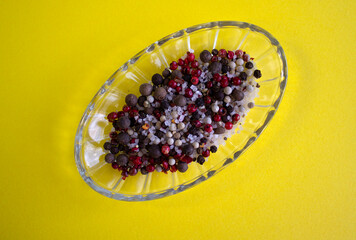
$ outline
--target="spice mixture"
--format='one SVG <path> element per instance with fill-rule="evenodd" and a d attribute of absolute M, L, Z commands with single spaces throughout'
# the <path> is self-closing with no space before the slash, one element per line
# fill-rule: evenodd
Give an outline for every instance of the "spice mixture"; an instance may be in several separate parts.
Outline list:
<path fill-rule="evenodd" d="M 242 50 L 232 51 L 214 49 L 211 51 L 205 50 L 200 53 L 198 60 L 193 50 L 190 51 L 176 62 L 172 62 L 169 69 L 165 69 L 161 74 L 156 73 L 152 77 L 152 83 L 143 83 L 139 89 L 141 96 L 128 94 L 125 99 L 126 105 L 119 111 L 108 114 L 107 119 L 113 126 L 113 130 L 110 134 L 111 141 L 105 143 L 103 148 L 109 152 L 105 156 L 105 161 L 120 171 L 123 179 L 127 177 L 136 175 L 139 171 L 144 175 L 154 171 L 161 172 L 186 172 L 191 161 L 202 165 L 207 160 L 211 153 L 217 152 L 219 146 L 223 144 L 233 133 L 239 130 L 249 109 L 254 108 L 254 100 L 257 96 L 259 85 L 255 80 L 261 77 L 261 71 L 257 69 L 253 59 Z"/>

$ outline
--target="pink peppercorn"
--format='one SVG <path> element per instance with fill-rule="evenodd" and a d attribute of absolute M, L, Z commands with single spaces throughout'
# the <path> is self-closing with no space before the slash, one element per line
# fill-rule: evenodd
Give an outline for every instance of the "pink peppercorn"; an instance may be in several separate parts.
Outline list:
<path fill-rule="evenodd" d="M 119 118 L 125 115 L 125 112 L 121 111 L 119 111 L 118 114 L 118 118 Z"/>
<path fill-rule="evenodd" d="M 197 77 L 199 77 L 201 74 L 202 73 L 201 69 L 193 69 L 192 72 L 192 76 Z"/>
<path fill-rule="evenodd" d="M 219 114 L 215 114 L 213 118 L 214 121 L 217 122 L 221 121 L 221 116 Z"/>
<path fill-rule="evenodd" d="M 232 117 L 233 121 L 237 122 L 238 121 L 240 120 L 240 115 L 238 114 L 234 114 Z"/>
<path fill-rule="evenodd" d="M 112 139 L 117 137 L 118 133 L 117 135 L 117 132 L 110 132 L 109 136 L 111 137 L 109 138 L 113 138 Z"/>
<path fill-rule="evenodd" d="M 169 165 L 168 161 L 163 161 L 162 163 L 162 167 L 167 170 L 168 170 L 169 166 Z"/>
<path fill-rule="evenodd" d="M 178 86 L 175 88 L 177 92 L 180 92 L 182 89 L 182 87 L 180 86 Z"/>
<path fill-rule="evenodd" d="M 195 56 L 194 53 L 188 53 L 187 56 L 187 58 L 189 62 L 193 62 L 195 60 Z"/>
<path fill-rule="evenodd" d="M 153 172 L 155 170 L 155 166 L 152 164 L 151 164 L 147 166 L 146 169 L 148 172 Z"/>
<path fill-rule="evenodd" d="M 218 61 L 218 57 L 214 55 L 213 57 L 212 55 L 211 61 L 214 62 Z"/>
<path fill-rule="evenodd" d="M 189 98 L 191 98 L 193 96 L 193 92 L 192 89 L 188 88 L 185 90 L 185 96 Z"/>
<path fill-rule="evenodd" d="M 189 163 L 188 164 L 192 162 L 193 159 L 190 157 L 185 155 L 181 160 L 183 162 Z"/>
<path fill-rule="evenodd" d="M 185 65 L 184 64 L 184 60 L 180 59 L 178 61 L 178 65 L 181 66 Z"/>
<path fill-rule="evenodd" d="M 212 132 L 213 128 L 211 124 L 207 124 L 204 126 L 204 130 L 209 133 Z"/>
<path fill-rule="evenodd" d="M 203 151 L 202 154 L 203 157 L 209 157 L 210 155 L 210 150 L 206 149 L 208 150 Z"/>
<path fill-rule="evenodd" d="M 193 85 L 197 85 L 199 82 L 199 81 L 198 77 L 193 77 L 191 78 L 191 82 Z"/>
<path fill-rule="evenodd" d="M 168 82 L 168 86 L 174 89 L 175 87 L 176 89 L 177 83 L 177 82 L 173 80 L 171 80 Z"/>
<path fill-rule="evenodd" d="M 184 66 L 182 69 L 182 73 L 186 74 L 190 74 L 190 67 L 188 66 Z"/>
<path fill-rule="evenodd" d="M 239 77 L 234 77 L 232 80 L 233 85 L 237 86 L 241 84 L 241 79 L 240 81 Z"/>
<path fill-rule="evenodd" d="M 232 129 L 233 125 L 231 122 L 226 122 L 225 124 L 225 128 L 228 130 Z"/>
<path fill-rule="evenodd" d="M 112 112 L 108 114 L 107 117 L 107 118 L 109 122 L 113 122 L 114 120 L 118 118 L 118 113 L 116 112 Z"/>
<path fill-rule="evenodd" d="M 172 172 L 176 172 L 177 170 L 176 166 L 175 165 L 171 165 L 173 166 L 170 166 L 170 171 Z"/>
<path fill-rule="evenodd" d="M 194 113 L 197 109 L 196 105 L 194 104 L 189 104 L 187 108 L 188 112 L 190 113 Z"/>
<path fill-rule="evenodd" d="M 210 104 L 211 102 L 212 101 L 210 96 L 205 96 L 204 99 L 205 104 Z"/>
<path fill-rule="evenodd" d="M 114 169 L 118 169 L 119 166 L 118 163 L 114 162 L 113 164 L 112 162 L 112 168 Z"/>
<path fill-rule="evenodd" d="M 199 62 L 195 60 L 191 63 L 191 67 L 193 68 L 197 68 L 199 66 Z"/>
<path fill-rule="evenodd" d="M 129 113 L 129 116 L 132 117 L 138 116 L 138 114 L 139 114 L 137 109 L 131 109 Z"/>
<path fill-rule="evenodd" d="M 164 155 L 168 155 L 170 151 L 170 147 L 166 144 L 162 146 L 161 151 Z"/>
<path fill-rule="evenodd" d="M 172 70 L 176 70 L 178 67 L 178 66 L 177 62 L 173 61 L 170 65 L 170 69 Z"/>
<path fill-rule="evenodd" d="M 225 58 L 227 54 L 227 51 L 224 49 L 220 49 L 218 53 L 218 56 L 222 58 Z"/>
<path fill-rule="evenodd" d="M 235 53 L 238 58 L 242 58 L 243 54 L 243 51 L 241 50 L 236 50 Z"/>
<path fill-rule="evenodd" d="M 220 83 L 221 87 L 227 87 L 229 83 L 227 76 L 223 76 L 223 78 L 222 78 Z"/>
<path fill-rule="evenodd" d="M 199 120 L 195 120 L 191 123 L 197 128 L 199 128 L 203 125 L 202 124 Z"/>
<path fill-rule="evenodd" d="M 208 81 L 210 82 L 207 82 L 206 86 L 207 88 L 211 88 L 213 86 L 213 82 L 212 81 Z"/>
<path fill-rule="evenodd" d="M 243 60 L 246 62 L 248 62 L 250 60 L 250 56 L 248 54 L 244 54 L 243 56 Z"/>
<path fill-rule="evenodd" d="M 216 82 L 220 82 L 222 78 L 220 74 L 219 73 L 215 73 L 213 76 L 213 78 Z"/>
<path fill-rule="evenodd" d="M 131 108 L 129 106 L 125 105 L 124 105 L 122 110 L 125 112 L 129 112 Z"/>
<path fill-rule="evenodd" d="M 234 52 L 230 51 L 229 50 L 227 55 L 228 59 L 232 60 L 234 56 Z"/>

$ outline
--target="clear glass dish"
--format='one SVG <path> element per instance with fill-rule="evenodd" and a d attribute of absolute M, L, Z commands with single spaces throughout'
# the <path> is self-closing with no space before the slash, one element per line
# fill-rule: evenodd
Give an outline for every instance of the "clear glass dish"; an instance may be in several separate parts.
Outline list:
<path fill-rule="evenodd" d="M 196 185 L 212 177 L 236 160 L 261 134 L 275 114 L 283 96 L 287 81 L 287 66 L 285 54 L 280 44 L 270 33 L 255 25 L 243 22 L 224 21 L 222 22 L 212 22 L 194 26 L 181 30 L 163 38 L 141 51 L 119 68 L 101 87 L 88 106 L 80 122 L 75 139 L 75 160 L 80 174 L 86 183 L 97 192 L 114 199 L 129 201 L 142 201 L 156 199 L 179 193 Z M 102 146 L 108 138 L 111 127 L 105 118 L 109 112 L 117 110 L 123 106 L 125 96 L 129 93 L 138 94 L 140 84 L 150 81 L 153 74 L 162 72 L 173 61 L 184 55 L 190 48 L 198 52 L 206 49 L 211 50 L 223 48 L 230 50 L 242 49 L 254 57 L 258 67 L 262 73 L 262 78 L 258 79 L 260 86 L 259 97 L 255 99 L 256 106 L 248 113 L 242 131 L 228 139 L 225 146 L 220 146 L 218 152 L 212 155 L 204 165 L 200 165 L 194 162 L 190 164 L 188 171 L 184 173 L 175 172 L 166 174 L 154 172 L 147 175 L 138 174 L 125 180 L 121 180 L 121 174 L 104 161 L 104 152 Z"/>

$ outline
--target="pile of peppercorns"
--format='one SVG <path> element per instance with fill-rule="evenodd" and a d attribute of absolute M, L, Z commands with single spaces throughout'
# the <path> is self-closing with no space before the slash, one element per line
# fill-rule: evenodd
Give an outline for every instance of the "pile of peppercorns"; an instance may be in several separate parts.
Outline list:
<path fill-rule="evenodd" d="M 254 107 L 254 100 L 257 96 L 259 85 L 255 80 L 261 77 L 261 71 L 256 68 L 253 58 L 241 50 L 231 51 L 213 49 L 210 53 L 208 50 L 201 51 L 198 60 L 192 50 L 176 62 L 172 62 L 169 69 L 165 69 L 162 74 L 153 74 L 151 83 L 143 83 L 139 89 L 141 96 L 138 97 L 132 94 L 128 94 L 125 99 L 126 105 L 119 111 L 108 114 L 107 119 L 112 124 L 114 129 L 110 134 L 111 141 L 104 143 L 104 149 L 111 152 L 105 155 L 105 161 L 120 171 L 123 179 L 127 177 L 136 175 L 139 171 L 144 175 L 154 171 L 167 173 L 176 171 L 185 172 L 191 162 L 204 163 L 210 155 L 218 150 L 218 146 L 224 143 L 234 132 L 239 130 L 248 111 Z"/>

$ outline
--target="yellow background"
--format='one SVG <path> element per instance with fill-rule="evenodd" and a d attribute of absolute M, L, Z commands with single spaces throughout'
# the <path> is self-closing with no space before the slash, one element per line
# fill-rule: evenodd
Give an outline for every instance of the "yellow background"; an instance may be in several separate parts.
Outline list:
<path fill-rule="evenodd" d="M 85 1 L 2 1 L 0 3 L 0 76 L 1 130 L 0 149 L 1 155 L 0 178 L 0 239 L 242 239 L 356 239 L 356 128 L 356 102 L 355 1 L 251 1 Z M 255 144 L 236 162 L 212 179 L 186 192 L 160 200 L 138 203 L 121 202 L 109 199 L 91 190 L 78 174 L 74 161 L 73 148 L 76 129 L 85 108 L 102 83 L 125 61 L 157 39 L 183 28 L 214 20 L 233 20 L 251 22 L 271 32 L 283 45 L 288 61 L 289 77 L 285 96 L 273 121 Z"/>

